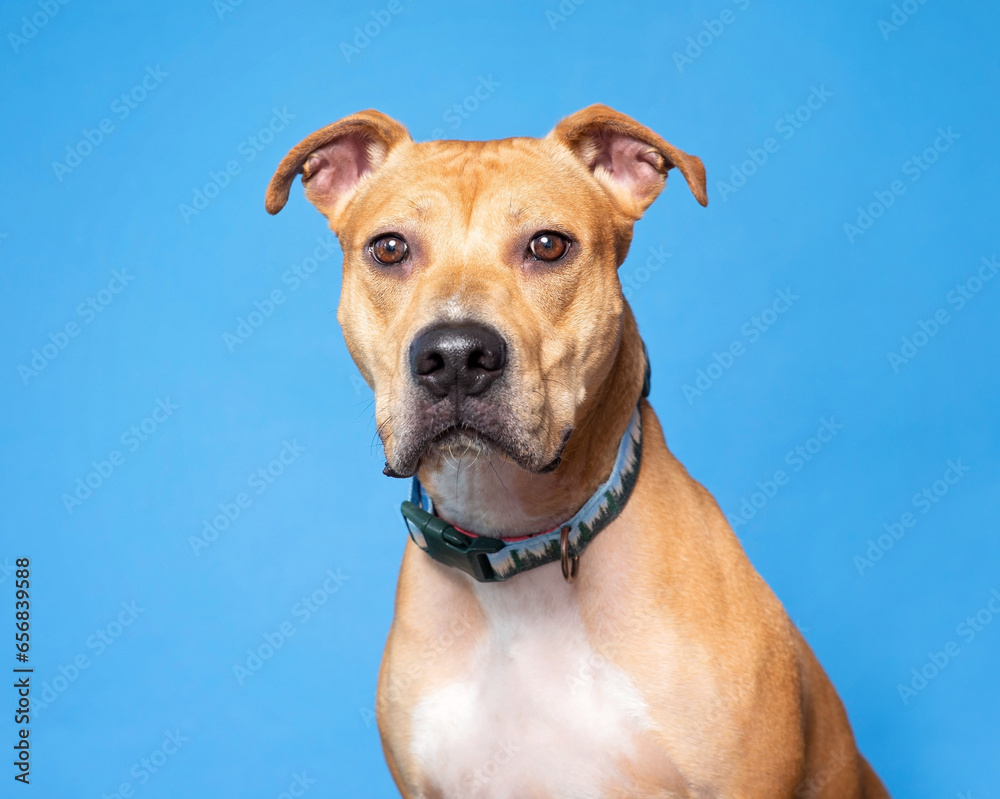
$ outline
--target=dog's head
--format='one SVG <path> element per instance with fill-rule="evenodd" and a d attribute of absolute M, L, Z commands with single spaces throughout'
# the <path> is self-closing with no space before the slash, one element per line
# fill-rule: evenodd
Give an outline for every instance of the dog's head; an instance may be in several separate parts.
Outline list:
<path fill-rule="evenodd" d="M 343 285 L 338 314 L 351 356 L 375 393 L 377 428 L 386 452 L 386 474 L 406 476 L 448 454 L 502 452 L 530 473 L 553 470 L 582 409 L 609 372 L 618 349 L 624 305 L 617 269 L 626 256 L 634 223 L 664 187 L 668 170 L 677 166 L 700 204 L 707 204 L 704 165 L 632 119 L 605 106 L 594 105 L 565 119 L 544 139 L 520 138 L 483 142 L 445 141 L 414 143 L 402 125 L 377 111 L 363 111 L 319 130 L 292 149 L 279 166 L 267 191 L 266 209 L 274 215 L 285 205 L 294 176 L 301 172 L 307 198 L 326 216 L 344 251 Z"/>

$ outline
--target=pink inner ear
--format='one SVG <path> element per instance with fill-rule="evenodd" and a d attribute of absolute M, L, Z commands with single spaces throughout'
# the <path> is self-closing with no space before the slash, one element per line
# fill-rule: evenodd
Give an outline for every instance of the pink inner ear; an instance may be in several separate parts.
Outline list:
<path fill-rule="evenodd" d="M 641 199 L 658 190 L 665 178 L 660 170 L 663 160 L 662 156 L 651 146 L 639 140 L 620 133 L 606 131 L 596 135 L 594 143 L 596 151 L 590 163 L 591 169 L 602 168 L 607 171 L 617 184 L 634 196 Z"/>
<path fill-rule="evenodd" d="M 311 153 L 303 166 L 303 180 L 309 193 L 333 201 L 351 193 L 363 175 L 372 168 L 366 140 L 360 133 L 351 133 L 340 137 Z"/>

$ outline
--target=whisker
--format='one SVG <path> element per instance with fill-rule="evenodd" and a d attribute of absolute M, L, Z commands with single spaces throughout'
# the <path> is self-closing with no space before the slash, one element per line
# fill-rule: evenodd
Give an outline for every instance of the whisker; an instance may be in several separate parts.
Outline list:
<path fill-rule="evenodd" d="M 507 494 L 512 496 L 512 494 L 508 487 L 505 484 L 499 471 L 497 470 L 492 458 L 490 458 L 488 462 L 490 466 L 497 478 L 503 488 Z"/>
<path fill-rule="evenodd" d="M 361 410 L 355 418 L 354 421 L 356 421 L 369 410 L 375 401 L 373 397 L 370 401 L 365 402 L 365 407 L 361 409 Z M 355 407 L 361 403 L 355 403 Z M 374 419 L 374 413 L 373 416 Z"/>

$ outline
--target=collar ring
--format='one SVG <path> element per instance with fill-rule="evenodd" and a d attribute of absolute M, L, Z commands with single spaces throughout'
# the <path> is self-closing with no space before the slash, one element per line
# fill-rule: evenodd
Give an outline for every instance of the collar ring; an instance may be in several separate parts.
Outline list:
<path fill-rule="evenodd" d="M 572 583 L 576 578 L 579 565 L 579 555 L 570 556 L 568 542 L 571 527 L 565 524 L 560 531 L 560 542 L 561 564 L 562 573 L 564 578 L 567 583 Z"/>

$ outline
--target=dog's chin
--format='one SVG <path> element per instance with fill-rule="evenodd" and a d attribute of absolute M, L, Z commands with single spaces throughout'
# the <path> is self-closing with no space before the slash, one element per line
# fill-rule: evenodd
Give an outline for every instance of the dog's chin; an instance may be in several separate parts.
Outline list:
<path fill-rule="evenodd" d="M 556 453 L 547 457 L 542 453 L 536 452 L 522 442 L 468 425 L 453 425 L 433 435 L 429 435 L 415 445 L 400 448 L 394 457 L 387 459 L 383 473 L 392 477 L 412 477 L 424 465 L 434 468 L 482 460 L 485 464 L 497 457 L 508 459 L 526 471 L 538 474 L 554 471 L 560 464 L 563 450 L 569 437 L 568 430 L 564 435 Z"/>
<path fill-rule="evenodd" d="M 494 440 L 478 430 L 472 428 L 452 427 L 436 437 L 427 448 L 424 455 L 425 460 L 434 457 L 447 457 L 462 458 L 471 456 L 490 455 L 503 451 Z"/>

